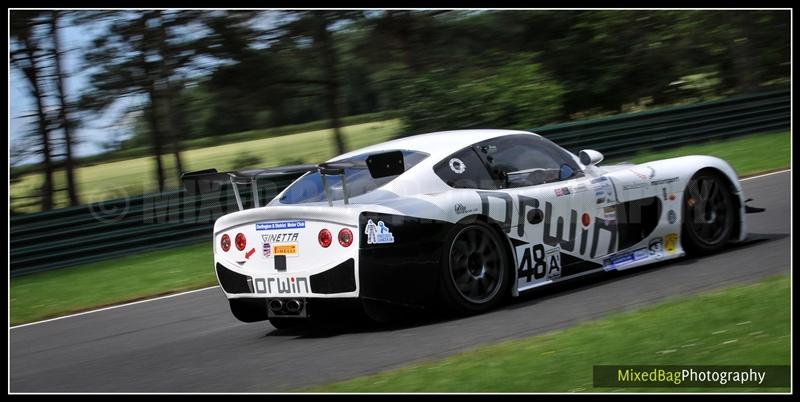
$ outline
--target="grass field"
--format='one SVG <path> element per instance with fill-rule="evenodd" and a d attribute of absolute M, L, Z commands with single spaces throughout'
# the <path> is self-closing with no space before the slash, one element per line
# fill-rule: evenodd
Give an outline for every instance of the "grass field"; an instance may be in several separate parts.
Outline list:
<path fill-rule="evenodd" d="M 167 292 L 215 285 L 211 255 L 207 244 L 143 253 L 144 254 L 21 277 L 11 279 L 11 321 L 14 325 L 92 308 L 96 306 L 120 302 Z M 631 160 L 639 162 L 673 156 L 696 154 L 708 154 L 722 157 L 730 163 L 740 176 L 748 175 L 789 166 L 789 132 L 747 136 L 721 142 L 684 147 L 668 152 L 637 156 Z M 384 127 L 375 130 L 382 133 L 391 128 Z M 352 142 L 352 147 L 365 145 Z M 360 136 L 359 141 L 369 141 Z"/>
<path fill-rule="evenodd" d="M 215 167 L 219 170 L 233 169 L 236 159 L 246 154 L 261 159 L 257 166 L 277 166 L 298 163 L 314 163 L 326 160 L 336 155 L 331 129 L 326 129 L 188 150 L 182 153 L 185 171 L 190 171 Z M 78 168 L 75 173 L 82 203 L 88 203 L 126 195 L 134 195 L 155 191 L 156 187 L 154 180 L 154 163 L 152 157 L 141 157 Z M 399 133 L 401 123 L 397 119 L 346 126 L 342 129 L 349 149 L 354 149 L 385 141 Z M 42 176 L 38 174 L 29 174 L 22 177 L 21 181 L 11 186 L 11 195 L 15 197 L 31 194 L 41 185 Z M 171 179 L 168 185 L 177 186 L 177 178 L 174 172 L 174 161 L 171 155 L 165 157 L 166 175 Z M 65 180 L 63 171 L 57 171 L 54 177 L 56 188 L 63 188 Z M 65 192 L 58 192 L 56 196 L 56 205 L 65 206 L 67 201 Z M 38 211 L 38 206 L 18 209 L 24 212 Z"/>
<path fill-rule="evenodd" d="M 640 163 L 648 161 L 695 154 L 715 156 L 727 161 L 733 166 L 739 176 L 743 176 L 778 168 L 790 166 L 791 142 L 791 136 L 788 131 L 779 132 L 762 133 L 738 137 L 732 139 L 689 145 L 662 151 L 648 151 L 623 159 L 635 163 Z"/>
<path fill-rule="evenodd" d="M 206 243 L 169 250 L 161 250 L 65 269 L 12 278 L 10 289 L 10 316 L 12 325 L 54 317 L 84 310 L 90 307 L 97 307 L 164 294 L 200 288 L 216 284 L 211 250 Z"/>
<path fill-rule="evenodd" d="M 788 365 L 790 361 L 790 282 L 787 274 L 756 283 L 693 296 L 581 324 L 567 329 L 527 338 L 481 347 L 442 359 L 416 364 L 386 372 L 304 390 L 315 392 L 767 392 L 771 391 L 788 392 L 790 388 L 593 388 L 592 365 Z"/>

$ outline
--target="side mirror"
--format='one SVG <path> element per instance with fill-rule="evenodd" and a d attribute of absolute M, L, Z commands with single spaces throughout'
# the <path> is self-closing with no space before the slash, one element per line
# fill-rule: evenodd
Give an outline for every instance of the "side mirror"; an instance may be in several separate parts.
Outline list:
<path fill-rule="evenodd" d="M 603 160 L 604 156 L 600 152 L 593 150 L 589 149 L 587 150 L 581 150 L 579 154 L 579 158 L 582 164 L 587 166 L 591 165 L 595 165 L 599 163 Z"/>

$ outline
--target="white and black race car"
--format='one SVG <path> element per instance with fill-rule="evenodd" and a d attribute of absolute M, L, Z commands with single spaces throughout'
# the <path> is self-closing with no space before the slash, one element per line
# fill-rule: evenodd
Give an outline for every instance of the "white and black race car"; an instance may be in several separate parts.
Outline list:
<path fill-rule="evenodd" d="M 314 314 L 314 305 L 332 299 L 351 299 L 367 303 L 427 308 L 441 305 L 461 313 L 483 312 L 496 306 L 507 296 L 516 296 L 527 290 L 595 272 L 629 269 L 694 253 L 709 253 L 746 238 L 745 213 L 758 211 L 747 205 L 735 172 L 724 160 L 708 156 L 687 156 L 639 164 L 597 165 L 604 159 L 600 151 L 582 150 L 578 157 L 535 133 L 506 130 L 457 130 L 406 137 L 346 153 L 321 164 L 245 172 L 201 171 L 184 175 L 184 182 L 227 180 L 234 184 L 254 184 L 258 178 L 294 171 L 306 172 L 265 205 L 246 209 L 236 191 L 240 211 L 221 216 L 214 225 L 213 244 L 217 278 L 235 316 L 246 323 L 268 319 L 277 327 L 284 327 Z"/>

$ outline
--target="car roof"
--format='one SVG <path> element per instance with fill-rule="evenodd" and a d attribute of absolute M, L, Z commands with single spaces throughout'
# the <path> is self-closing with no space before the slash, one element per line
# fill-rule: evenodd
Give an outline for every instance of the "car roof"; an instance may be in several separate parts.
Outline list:
<path fill-rule="evenodd" d="M 456 130 L 435 132 L 410 136 L 388 141 L 359 149 L 343 154 L 331 159 L 330 161 L 345 159 L 365 153 L 370 153 L 393 150 L 406 150 L 423 152 L 429 154 L 432 159 L 437 161 L 457 151 L 475 143 L 489 139 L 506 135 L 523 134 L 538 136 L 539 135 L 525 131 L 513 130 L 489 129 L 471 129 L 467 130 Z"/>

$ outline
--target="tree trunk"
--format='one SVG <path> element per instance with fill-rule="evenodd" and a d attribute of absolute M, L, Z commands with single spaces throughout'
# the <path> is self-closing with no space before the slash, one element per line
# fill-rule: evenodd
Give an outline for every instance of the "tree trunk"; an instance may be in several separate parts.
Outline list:
<path fill-rule="evenodd" d="M 334 134 L 334 140 L 338 155 L 346 152 L 347 148 L 341 128 L 340 105 L 340 89 L 338 77 L 338 61 L 332 35 L 327 29 L 328 23 L 325 21 L 319 24 L 319 30 L 316 36 L 323 53 L 323 59 L 327 85 L 326 92 L 331 124 Z"/>
<path fill-rule="evenodd" d="M 158 113 L 157 95 L 155 89 L 151 87 L 149 92 L 150 104 L 150 109 L 148 114 L 153 150 L 156 161 L 156 171 L 159 192 L 163 192 L 165 188 L 165 179 L 163 162 L 162 158 L 163 150 L 162 142 L 163 138 L 159 124 Z"/>
<path fill-rule="evenodd" d="M 72 206 L 80 204 L 78 194 L 77 185 L 75 180 L 73 154 L 72 149 L 73 142 L 72 135 L 72 129 L 68 115 L 66 98 L 64 88 L 64 81 L 63 72 L 61 64 L 59 39 L 58 30 L 58 20 L 59 16 L 58 11 L 53 11 L 51 21 L 51 30 L 53 46 L 53 54 L 56 84 L 60 106 L 59 115 L 60 122 L 63 132 L 65 144 L 65 159 L 64 164 L 67 182 L 67 187 L 69 202 Z"/>
<path fill-rule="evenodd" d="M 166 125 L 169 137 L 170 150 L 174 156 L 175 166 L 178 180 L 183 172 L 183 166 L 180 153 L 180 146 L 181 134 L 177 122 L 176 110 L 174 100 L 176 93 L 171 77 L 174 72 L 170 64 L 175 56 L 169 49 L 167 41 L 167 33 L 162 14 L 158 11 L 158 28 L 157 32 L 158 38 L 158 51 L 161 61 L 159 68 L 159 76 L 163 80 L 164 88 L 164 95 L 166 119 Z"/>
<path fill-rule="evenodd" d="M 37 122 L 41 143 L 43 159 L 43 181 L 40 192 L 41 202 L 41 207 L 43 211 L 49 210 L 53 208 L 53 167 L 51 155 L 48 121 L 43 102 L 43 94 L 40 87 L 38 66 L 36 61 L 35 46 L 30 37 L 24 39 L 26 51 L 26 55 L 30 61 L 30 65 L 26 68 L 22 69 L 28 80 L 31 86 L 31 94 L 36 103 Z"/>
<path fill-rule="evenodd" d="M 740 92 L 745 93 L 749 93 L 757 91 L 760 80 L 759 77 L 759 71 L 754 60 L 754 52 L 751 45 L 752 35 L 749 29 L 749 21 L 750 15 L 747 20 L 743 20 L 738 31 L 741 35 L 731 43 L 731 52 L 733 59 L 733 65 L 736 72 L 737 82 Z"/>
<path fill-rule="evenodd" d="M 181 132 L 181 128 L 179 123 L 178 108 L 175 104 L 175 91 L 171 83 L 168 90 L 168 95 L 166 99 L 167 113 L 168 122 L 170 130 L 171 149 L 174 157 L 177 176 L 179 179 L 183 171 L 183 166 L 181 158 L 180 142 L 182 137 Z"/>

